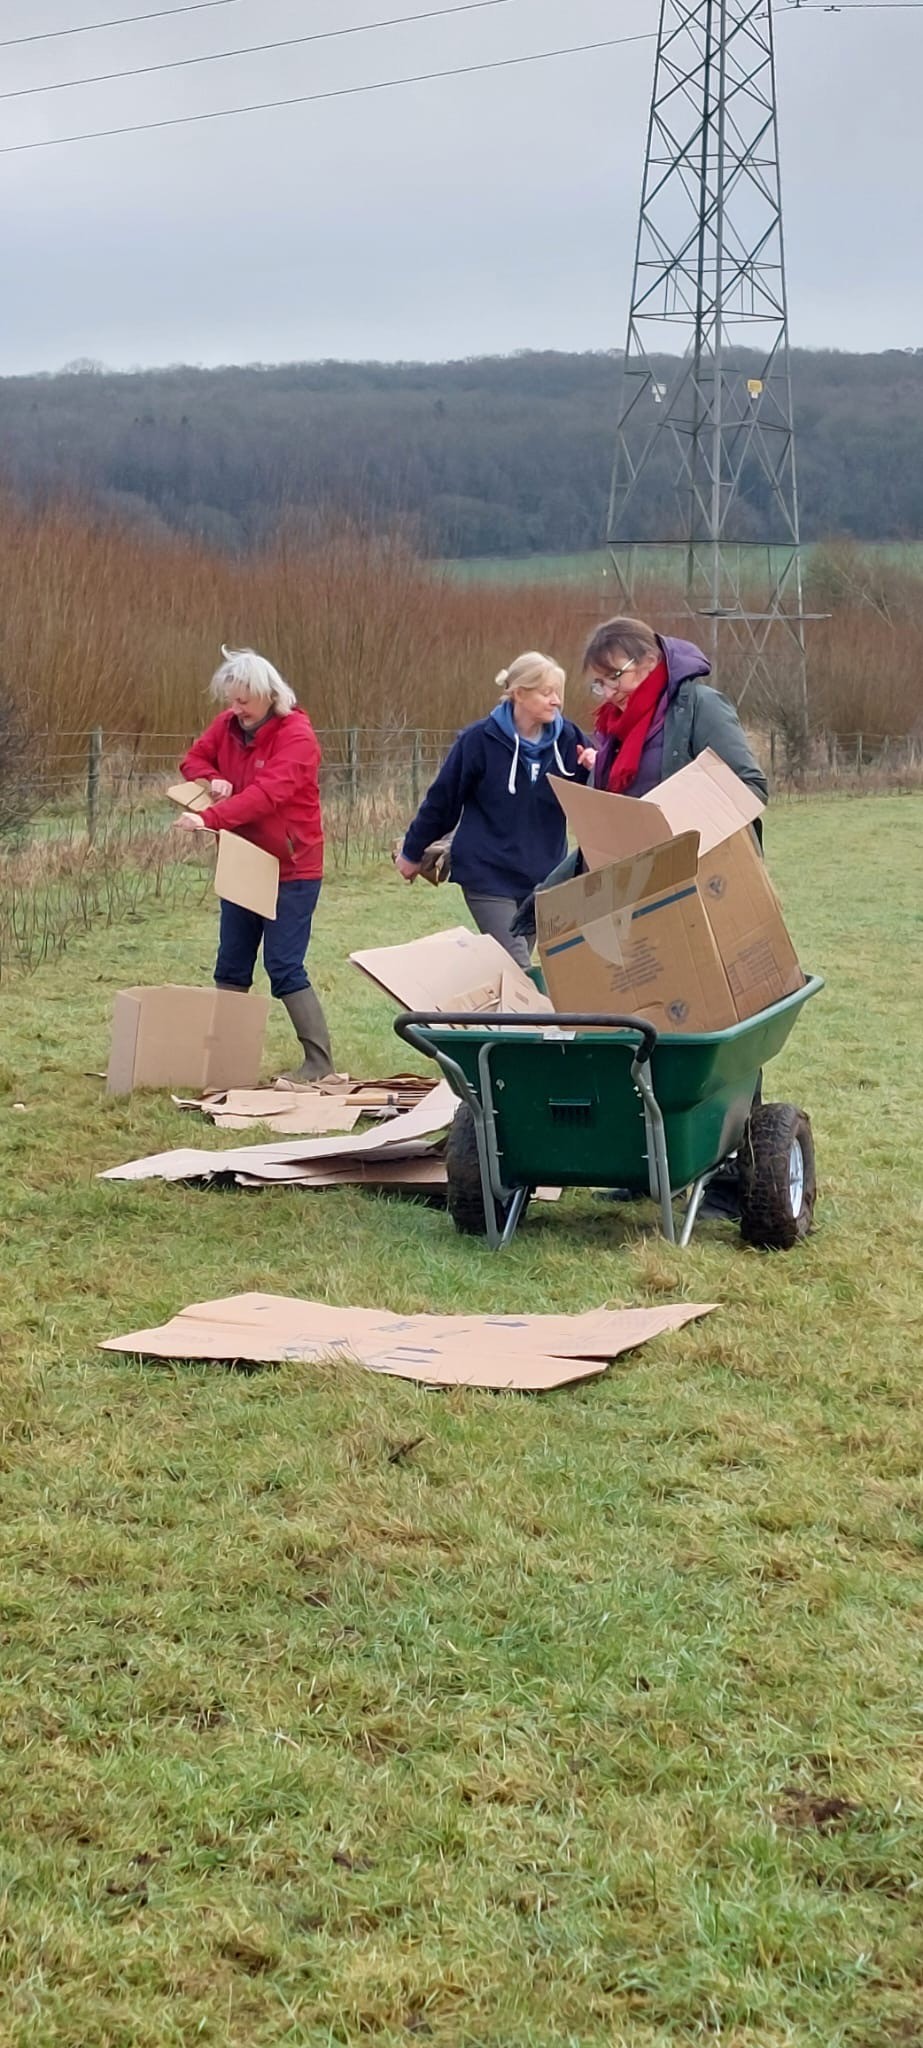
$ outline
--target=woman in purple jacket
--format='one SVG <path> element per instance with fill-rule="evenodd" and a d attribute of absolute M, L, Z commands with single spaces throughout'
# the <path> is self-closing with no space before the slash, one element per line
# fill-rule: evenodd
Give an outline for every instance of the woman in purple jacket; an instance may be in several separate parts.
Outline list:
<path fill-rule="evenodd" d="M 690 641 L 660 636 L 643 621 L 621 616 L 598 627 L 587 645 L 583 665 L 597 702 L 594 786 L 619 794 L 640 797 L 709 748 L 766 801 L 769 787 L 730 702 L 706 682 L 711 665 L 704 653 Z"/>
<path fill-rule="evenodd" d="M 534 921 L 514 936 L 511 928 L 524 899 L 531 899 L 536 886 L 562 858 L 567 846 L 564 814 L 547 780 L 549 772 L 586 783 L 593 758 L 581 730 L 562 715 L 565 672 L 545 655 L 534 651 L 523 654 L 495 678 L 502 697 L 487 717 L 465 728 L 459 735 L 409 827 L 395 865 L 409 883 L 418 875 L 426 846 L 452 832 L 451 877 L 460 886 L 477 929 L 494 937 L 521 966 L 528 967 L 534 942 Z"/>
<path fill-rule="evenodd" d="M 640 798 L 709 748 L 765 801 L 769 792 L 766 778 L 754 756 L 733 705 L 704 679 L 710 675 L 710 662 L 697 646 L 684 640 L 660 636 L 645 622 L 620 616 L 596 629 L 585 650 L 584 668 L 599 704 L 595 725 L 594 786 L 615 793 Z M 729 1219 L 739 1216 L 739 1180 L 736 1156 L 711 1180 L 699 1212 L 702 1217 Z M 626 1199 L 626 1190 L 615 1190 L 615 1199 Z"/>

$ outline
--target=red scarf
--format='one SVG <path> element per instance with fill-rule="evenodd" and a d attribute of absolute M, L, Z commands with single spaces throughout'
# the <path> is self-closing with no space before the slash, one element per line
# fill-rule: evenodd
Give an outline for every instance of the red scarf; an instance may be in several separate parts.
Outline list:
<path fill-rule="evenodd" d="M 607 788 L 612 793 L 625 793 L 635 781 L 640 767 L 642 755 L 662 697 L 667 687 L 668 677 L 666 662 L 662 658 L 647 678 L 634 690 L 621 711 L 608 700 L 601 705 L 595 723 L 596 734 L 617 741 L 617 750 L 608 775 Z"/>

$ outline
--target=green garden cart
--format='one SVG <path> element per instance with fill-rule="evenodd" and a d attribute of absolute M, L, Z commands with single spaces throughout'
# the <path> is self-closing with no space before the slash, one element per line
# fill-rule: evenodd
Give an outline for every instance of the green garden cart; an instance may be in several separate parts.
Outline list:
<path fill-rule="evenodd" d="M 734 1027 L 704 1034 L 660 1034 L 644 1018 L 577 1013 L 541 1014 L 402 1013 L 394 1024 L 403 1041 L 435 1060 L 461 1102 L 447 1142 L 448 1209 L 459 1232 L 484 1236 L 493 1250 L 510 1243 L 536 1187 L 619 1189 L 628 1200 L 649 1195 L 659 1207 L 661 1233 L 671 1242 L 688 1245 L 708 1182 L 735 1154 L 738 1168 L 742 1238 L 765 1250 L 789 1250 L 807 1235 L 812 1223 L 816 1191 L 814 1148 L 809 1116 L 795 1104 L 758 1100 L 763 1067 L 783 1048 L 806 1001 L 824 985 L 813 976 L 796 992 Z"/>

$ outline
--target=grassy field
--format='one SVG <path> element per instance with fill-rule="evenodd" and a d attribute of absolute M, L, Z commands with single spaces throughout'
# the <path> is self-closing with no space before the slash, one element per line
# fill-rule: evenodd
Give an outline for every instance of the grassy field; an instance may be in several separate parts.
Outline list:
<path fill-rule="evenodd" d="M 512 586 L 522 583 L 570 583 L 600 585 L 601 579 L 612 575 L 610 554 L 607 548 L 569 554 L 535 554 L 518 557 L 474 557 L 442 561 L 440 567 L 452 580 L 464 584 Z M 858 545 L 864 560 L 878 562 L 919 575 L 923 572 L 923 543 L 874 543 L 863 540 Z M 683 548 L 651 552 L 648 579 L 657 586 L 672 578 L 680 584 L 685 576 L 685 556 Z M 804 559 L 809 566 L 813 547 L 809 544 L 804 547 Z M 781 565 L 787 553 L 781 549 L 771 551 Z M 639 557 L 640 579 L 645 580 L 643 552 Z M 766 556 L 760 553 L 760 567 Z"/>
<path fill-rule="evenodd" d="M 807 2048 L 914 2048 L 923 2041 L 923 1757 L 919 1647 L 923 1604 L 921 1440 L 920 798 L 779 804 L 769 820 L 769 855 L 806 962 L 829 978 L 771 1075 L 771 1094 L 801 1099 L 814 1116 L 822 1188 L 817 1235 L 789 1258 L 745 1253 L 730 1226 L 705 1225 L 685 1255 L 658 1242 L 649 1208 L 619 1211 L 577 1195 L 532 1215 L 504 1256 L 456 1237 L 442 1212 L 356 1192 L 247 1194 L 96 1182 L 98 1168 L 193 1139 L 194 1125 L 161 1098 L 105 1103 L 99 1081 L 112 991 L 134 980 L 204 980 L 212 965 L 214 907 L 159 908 L 75 944 L 62 962 L 0 988 L 3 1294 L 0 2043 L 11 2048 L 180 2048 L 180 2044 L 432 2044 L 432 2048 Z M 428 1391 L 342 1369 L 155 1368 L 98 1353 L 102 1336 L 163 1319 L 185 1302 L 253 1287 L 413 1309 L 575 1309 L 685 1297 L 722 1305 L 710 1319 L 624 1360 L 601 1380 L 542 1399 Z M 405 1062 L 385 1002 L 344 962 L 348 947 L 436 928 L 459 912 L 453 891 L 406 890 L 385 870 L 336 878 L 323 898 L 314 958 L 343 1065 L 377 1072 Z M 276 1018 L 270 1054 L 289 1051 Z"/>

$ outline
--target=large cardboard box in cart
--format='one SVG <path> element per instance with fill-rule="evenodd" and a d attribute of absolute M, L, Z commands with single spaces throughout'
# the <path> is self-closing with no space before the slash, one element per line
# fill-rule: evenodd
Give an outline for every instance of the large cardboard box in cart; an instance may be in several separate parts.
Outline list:
<path fill-rule="evenodd" d="M 129 988 L 115 996 L 106 1092 L 123 1095 L 137 1088 L 194 1088 L 199 1090 L 254 1087 L 259 1077 L 269 1005 L 268 997 L 203 987 L 167 985 Z"/>
<path fill-rule="evenodd" d="M 699 849 L 694 880 L 735 1006 L 732 1021 L 743 1021 L 803 987 L 805 979 L 777 897 L 751 828 L 764 807 L 759 797 L 710 749 L 642 799 L 617 796 L 550 778 L 591 872 L 652 849 L 688 832 L 698 833 Z"/>
<path fill-rule="evenodd" d="M 697 884 L 698 837 L 688 833 L 606 866 L 594 869 L 536 896 L 538 946 L 546 985 L 556 1010 L 644 1016 L 661 1032 L 702 1032 L 727 1028 L 739 1021 L 728 980 Z"/>

